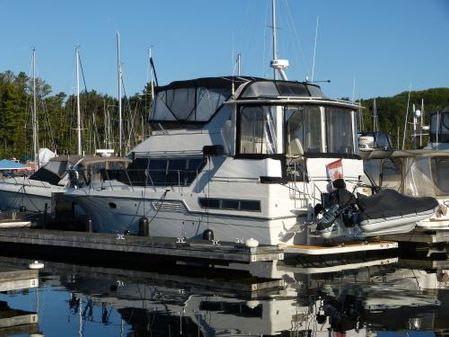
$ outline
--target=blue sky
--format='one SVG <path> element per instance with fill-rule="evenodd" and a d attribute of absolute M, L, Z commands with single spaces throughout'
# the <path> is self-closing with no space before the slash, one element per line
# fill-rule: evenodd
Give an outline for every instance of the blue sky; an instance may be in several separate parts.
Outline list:
<path fill-rule="evenodd" d="M 271 58 L 270 0 L 131 0 L 127 1 L 101 0 L 58 1 L 54 0 L 27 1 L 20 0 L 0 0 L 0 73 L 6 70 L 23 71 L 31 75 L 31 50 L 35 46 L 37 54 L 37 74 L 51 85 L 54 92 L 75 93 L 75 64 L 74 47 L 79 45 L 88 90 L 94 89 L 98 92 L 117 95 L 115 33 L 120 32 L 125 89 L 128 95 L 141 91 L 148 78 L 148 48 L 152 46 L 160 84 L 166 84 L 172 81 L 200 77 L 232 74 L 236 52 L 242 54 L 242 71 L 243 75 L 272 76 L 268 65 Z M 311 75 L 316 23 L 319 16 L 318 42 L 316 52 L 315 80 L 332 80 L 322 86 L 328 96 L 364 98 L 393 95 L 411 88 L 415 90 L 449 86 L 449 0 L 278 0 L 278 57 L 290 59 L 290 67 L 287 72 L 290 80 L 301 80 Z"/>

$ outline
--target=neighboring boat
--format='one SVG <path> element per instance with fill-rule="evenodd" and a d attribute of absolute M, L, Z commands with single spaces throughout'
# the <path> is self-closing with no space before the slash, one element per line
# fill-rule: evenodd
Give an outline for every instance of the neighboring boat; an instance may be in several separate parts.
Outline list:
<path fill-rule="evenodd" d="M 32 212 L 42 212 L 46 211 L 50 212 L 54 206 L 52 200 L 53 193 L 62 193 L 70 184 L 74 185 L 84 185 L 89 184 L 92 180 L 99 179 L 98 175 L 106 169 L 123 168 L 127 165 L 127 159 L 114 157 L 85 157 L 64 155 L 51 159 L 43 166 L 30 176 L 25 175 L 13 177 L 4 177 L 0 178 L 0 208 L 2 211 L 17 210 L 26 210 Z M 76 182 L 70 180 L 70 170 L 78 169 Z"/>
<path fill-rule="evenodd" d="M 361 132 L 358 136 L 359 150 L 363 152 L 377 150 L 391 151 L 392 149 L 391 140 L 389 135 L 383 132 L 375 131 L 377 132 Z"/>
<path fill-rule="evenodd" d="M 439 150 L 449 150 L 449 106 L 441 111 L 431 113 L 430 120 L 429 144 L 426 147 L 426 149 Z"/>
<path fill-rule="evenodd" d="M 52 158 L 47 164 L 43 166 L 30 176 L 25 175 L 14 177 L 4 177 L 0 179 L 0 209 L 4 211 L 15 210 L 21 209 L 33 212 L 42 212 L 46 210 L 50 211 L 52 194 L 56 192 L 62 192 L 67 183 L 67 176 L 66 171 L 68 166 L 76 164 L 81 158 L 77 156 L 62 156 Z"/>
<path fill-rule="evenodd" d="M 447 209 L 449 206 L 449 151 L 419 150 L 398 151 L 374 151 L 364 158 L 364 162 L 365 172 L 374 185 L 382 189 L 392 189 L 409 196 L 420 197 L 432 197 L 438 200 L 439 206 L 433 214 L 427 219 L 422 220 L 416 224 L 420 227 L 431 230 L 449 230 L 449 216 Z"/>

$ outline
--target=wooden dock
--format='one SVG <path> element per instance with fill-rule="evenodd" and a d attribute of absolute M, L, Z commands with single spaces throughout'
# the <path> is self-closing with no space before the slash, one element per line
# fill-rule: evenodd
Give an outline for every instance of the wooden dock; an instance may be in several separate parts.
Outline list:
<path fill-rule="evenodd" d="M 347 242 L 343 244 L 330 246 L 301 245 L 295 245 L 289 246 L 285 248 L 285 254 L 313 255 L 324 255 L 345 254 L 368 251 L 376 251 L 381 250 L 394 249 L 398 248 L 398 243 L 394 241 L 371 241 L 363 242 L 357 241 L 359 242 Z"/>
<path fill-rule="evenodd" d="M 39 285 L 38 270 L 22 269 L 15 269 L 7 267 L 8 268 L 2 267 L 0 270 L 0 292 L 9 291 L 19 290 L 33 288 L 37 288 Z"/>
<path fill-rule="evenodd" d="M 282 260 L 284 256 L 282 249 L 276 246 L 259 246 L 255 248 L 249 248 L 242 244 L 227 242 L 214 242 L 203 240 L 187 240 L 172 238 L 148 237 L 128 235 L 120 235 L 104 233 L 96 233 L 35 229 L 0 229 L 0 251 L 9 246 L 15 245 L 24 249 L 39 248 L 47 250 L 54 247 L 53 251 L 74 250 L 81 251 L 85 253 L 102 252 L 110 253 L 131 254 L 189 260 L 200 260 L 212 263 L 243 263 L 247 264 L 257 262 Z"/>
<path fill-rule="evenodd" d="M 426 244 L 430 244 L 449 243 L 449 230 L 445 230 L 433 231 L 420 229 L 416 229 L 413 231 L 408 233 L 402 234 L 396 234 L 393 236 L 387 236 L 384 238 L 401 242 L 420 243 Z"/>

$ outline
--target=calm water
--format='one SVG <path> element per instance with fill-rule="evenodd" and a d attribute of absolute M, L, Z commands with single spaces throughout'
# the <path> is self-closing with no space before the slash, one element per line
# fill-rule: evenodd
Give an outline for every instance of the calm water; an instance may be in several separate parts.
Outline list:
<path fill-rule="evenodd" d="M 229 336 L 399 336 L 425 336 L 442 335 L 449 331 L 449 278 L 444 269 L 447 261 L 407 260 L 390 257 L 355 261 L 334 267 L 326 263 L 282 265 L 272 269 L 267 265 L 260 265 L 256 273 L 274 276 L 281 287 L 250 292 L 251 286 L 262 288 L 269 285 L 265 279 L 251 277 L 248 273 L 227 271 L 212 273 L 204 269 L 186 269 L 169 272 L 120 270 L 47 262 L 39 277 L 39 287 L 0 293 L 0 336 Z M 0 266 L 24 267 L 29 261 L 0 257 Z M 36 323 L 24 324 L 24 317 L 35 319 Z"/>

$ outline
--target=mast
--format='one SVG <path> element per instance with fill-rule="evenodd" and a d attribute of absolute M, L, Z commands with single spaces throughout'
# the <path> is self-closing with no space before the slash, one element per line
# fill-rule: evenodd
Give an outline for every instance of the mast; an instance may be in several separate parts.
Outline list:
<path fill-rule="evenodd" d="M 277 46 L 276 17 L 276 0 L 272 0 L 272 45 L 273 49 L 272 52 L 273 62 L 278 59 L 277 58 Z M 276 69 L 274 66 L 273 68 L 273 77 L 276 81 L 277 77 Z"/>
<path fill-rule="evenodd" d="M 151 100 L 155 99 L 154 98 L 154 70 L 152 66 L 152 49 L 150 46 L 149 51 L 149 63 L 150 75 L 149 82 L 150 80 L 151 96 Z"/>
<path fill-rule="evenodd" d="M 237 55 L 237 76 L 241 76 L 241 55 L 239 52 Z"/>
<path fill-rule="evenodd" d="M 375 132 L 379 131 L 378 122 L 377 106 L 376 99 L 374 99 L 373 102 L 373 131 Z"/>
<path fill-rule="evenodd" d="M 315 38 L 314 43 L 313 55 L 312 64 L 312 69 L 311 80 L 313 83 L 314 79 L 315 68 L 316 52 L 318 35 L 319 20 L 319 17 L 317 17 L 316 20 Z"/>
<path fill-rule="evenodd" d="M 78 155 L 82 155 L 81 131 L 81 120 L 80 99 L 80 60 L 79 47 L 76 47 L 76 69 L 77 87 L 76 91 L 77 91 L 76 97 L 77 109 L 77 131 L 78 151 Z"/>
<path fill-rule="evenodd" d="M 33 88 L 33 107 L 32 116 L 33 138 L 33 142 L 34 162 L 36 162 L 39 166 L 38 143 L 38 138 L 37 131 L 38 129 L 37 110 L 36 85 L 36 71 L 35 73 L 36 65 L 36 51 L 34 47 L 32 50 L 32 66 Z"/>
<path fill-rule="evenodd" d="M 117 74 L 118 96 L 118 101 L 119 123 L 119 156 L 123 155 L 122 154 L 122 132 L 123 134 L 122 125 L 122 89 L 121 87 L 122 73 L 120 57 L 120 36 L 119 32 L 116 32 L 117 55 Z"/>
<path fill-rule="evenodd" d="M 288 80 L 286 75 L 285 70 L 289 65 L 288 59 L 278 59 L 277 50 L 277 36 L 276 29 L 277 31 L 276 20 L 276 0 L 272 0 L 272 47 L 273 45 L 272 56 L 273 58 L 270 65 L 273 69 L 273 77 L 275 81 L 277 78 L 277 74 L 278 72 L 283 80 Z"/>

